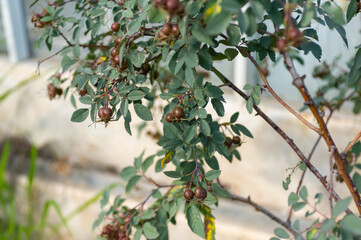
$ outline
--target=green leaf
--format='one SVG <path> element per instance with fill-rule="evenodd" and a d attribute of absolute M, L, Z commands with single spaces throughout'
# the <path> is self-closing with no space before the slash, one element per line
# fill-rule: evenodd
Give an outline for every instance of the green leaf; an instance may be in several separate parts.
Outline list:
<path fill-rule="evenodd" d="M 305 201 L 307 201 L 308 193 L 306 186 L 303 186 L 300 191 L 299 194 L 301 198 Z"/>
<path fill-rule="evenodd" d="M 164 174 L 169 177 L 172 178 L 180 178 L 181 176 L 181 174 L 179 172 L 175 171 L 164 171 Z"/>
<path fill-rule="evenodd" d="M 130 179 L 128 182 L 126 186 L 126 193 L 129 193 L 135 186 L 139 181 L 141 178 L 141 176 L 137 175 L 136 175 L 131 178 Z"/>
<path fill-rule="evenodd" d="M 187 143 L 188 143 L 193 139 L 197 132 L 197 130 L 195 126 L 189 126 L 184 132 L 182 135 L 183 140 Z"/>
<path fill-rule="evenodd" d="M 252 97 L 249 97 L 249 98 L 246 103 L 246 108 L 249 114 L 251 114 L 253 110 L 253 101 Z"/>
<path fill-rule="evenodd" d="M 304 9 L 303 14 L 301 19 L 300 24 L 301 27 L 305 27 L 310 25 L 311 21 L 316 15 L 316 11 L 314 6 L 313 5 L 313 1 L 309 0 L 308 0 L 304 7 Z"/>
<path fill-rule="evenodd" d="M 357 11 L 357 4 L 356 0 L 351 0 L 348 6 L 346 15 L 347 23 L 352 19 L 355 15 Z"/>
<path fill-rule="evenodd" d="M 274 233 L 277 237 L 285 239 L 285 238 L 289 238 L 289 234 L 282 228 L 276 228 L 274 231 Z"/>
<path fill-rule="evenodd" d="M 110 193 L 110 189 L 108 187 L 104 192 L 103 190 L 102 199 L 100 200 L 101 208 L 103 208 L 107 203 L 108 205 Z"/>
<path fill-rule="evenodd" d="M 326 2 L 322 4 L 322 7 L 326 13 L 330 16 L 335 23 L 341 25 L 345 24 L 345 21 L 343 12 L 341 8 L 333 3 L 332 5 L 331 2 Z"/>
<path fill-rule="evenodd" d="M 336 203 L 333 209 L 332 210 L 332 218 L 334 218 L 334 219 L 347 209 L 349 204 L 350 204 L 351 200 L 351 197 L 350 197 L 340 200 L 337 202 Z"/>
<path fill-rule="evenodd" d="M 212 185 L 212 189 L 215 194 L 220 197 L 227 198 L 232 198 L 232 196 L 228 191 L 223 188 L 217 183 L 213 183 Z"/>
<path fill-rule="evenodd" d="M 206 43 L 212 46 L 215 46 L 215 44 L 212 39 L 208 34 L 206 30 L 197 23 L 195 24 L 193 24 L 192 33 L 192 34 L 197 40 L 201 42 Z"/>
<path fill-rule="evenodd" d="M 230 14 L 226 12 L 221 12 L 210 19 L 208 22 L 206 29 L 209 35 L 217 35 L 223 31 L 227 28 L 232 17 L 231 14 Z"/>
<path fill-rule="evenodd" d="M 361 175 L 356 172 L 353 176 L 352 178 L 356 187 L 357 187 L 359 192 L 361 192 Z"/>
<path fill-rule="evenodd" d="M 207 121 L 203 120 L 201 120 L 200 123 L 200 130 L 204 135 L 209 136 L 210 136 L 211 130 L 209 125 Z"/>
<path fill-rule="evenodd" d="M 234 113 L 231 117 L 230 122 L 231 123 L 235 123 L 237 121 L 239 114 L 239 112 Z"/>
<path fill-rule="evenodd" d="M 220 117 L 224 116 L 225 111 L 222 102 L 217 99 L 212 99 L 211 102 L 214 109 Z"/>
<path fill-rule="evenodd" d="M 213 65 L 213 60 L 211 55 L 208 51 L 206 47 L 202 47 L 204 48 L 200 49 L 199 54 L 198 52 L 199 62 L 200 66 L 204 68 L 206 70 L 211 70 Z"/>
<path fill-rule="evenodd" d="M 120 174 L 120 177 L 124 179 L 126 181 L 127 181 L 135 175 L 137 174 L 137 169 L 135 167 L 129 166 L 130 167 L 123 168 Z"/>
<path fill-rule="evenodd" d="M 336 221 L 335 223 L 334 219 L 325 219 L 323 223 L 322 224 L 320 231 L 324 232 L 329 230 L 333 228 L 335 225 L 336 227 Z"/>
<path fill-rule="evenodd" d="M 203 223 L 201 218 L 200 213 L 198 209 L 195 205 L 191 205 L 187 210 L 186 215 L 188 223 L 188 224 L 191 230 L 198 235 L 203 238 L 205 238 L 204 228 Z"/>
<path fill-rule="evenodd" d="M 145 121 L 151 121 L 153 120 L 151 112 L 149 109 L 141 104 L 134 104 L 134 109 L 139 118 L 140 118 Z"/>
<path fill-rule="evenodd" d="M 143 173 L 145 173 L 148 169 L 154 162 L 154 156 L 149 156 L 151 157 L 146 158 L 142 164 L 141 167 Z"/>
<path fill-rule="evenodd" d="M 206 180 L 208 181 L 212 181 L 218 178 L 221 173 L 221 171 L 219 170 L 212 170 L 208 171 L 205 175 Z"/>
<path fill-rule="evenodd" d="M 129 100 L 134 101 L 142 99 L 145 95 L 145 93 L 141 91 L 137 90 L 135 91 L 133 91 L 129 93 L 127 97 L 128 97 Z"/>
<path fill-rule="evenodd" d="M 240 30 L 237 26 L 233 25 L 229 25 L 227 29 L 227 34 L 229 38 L 229 40 L 232 45 L 237 46 L 240 42 L 240 34 L 241 36 Z"/>
<path fill-rule="evenodd" d="M 240 10 L 238 14 L 238 25 L 240 29 L 241 33 L 245 33 L 249 26 L 249 21 L 248 17 L 246 13 L 242 12 L 242 10 Z"/>
<path fill-rule="evenodd" d="M 212 85 L 207 85 L 204 89 L 205 94 L 209 97 L 216 98 L 218 99 L 222 97 L 223 93 L 223 92 L 219 87 Z"/>
<path fill-rule="evenodd" d="M 361 236 L 361 219 L 356 216 L 352 214 L 345 216 L 341 221 L 341 228 L 355 235 L 360 236 Z"/>
<path fill-rule="evenodd" d="M 238 51 L 235 49 L 227 48 L 224 53 L 227 58 L 228 61 L 232 61 L 238 54 Z"/>
<path fill-rule="evenodd" d="M 128 111 L 129 105 L 128 100 L 125 98 L 123 98 L 120 105 L 120 110 L 124 118 L 126 118 L 129 110 Z"/>
<path fill-rule="evenodd" d="M 159 235 L 159 234 L 156 228 L 148 222 L 146 222 L 143 226 L 143 233 L 147 238 L 148 239 L 156 239 Z"/>
<path fill-rule="evenodd" d="M 160 8 L 157 8 L 153 6 L 149 9 L 148 14 L 150 24 L 151 23 L 156 23 L 164 21 L 166 18 L 165 14 L 164 13 Z"/>
<path fill-rule="evenodd" d="M 290 206 L 297 202 L 299 199 L 299 197 L 296 193 L 292 192 L 291 192 L 288 198 L 288 206 Z"/>
<path fill-rule="evenodd" d="M 72 67 L 77 61 L 76 59 L 72 59 L 70 58 L 66 55 L 65 55 L 62 60 L 61 63 L 62 71 L 63 73 Z"/>
<path fill-rule="evenodd" d="M 244 126 L 240 124 L 235 124 L 235 125 L 240 132 L 241 132 L 248 137 L 253 138 L 253 136 L 249 130 Z"/>
<path fill-rule="evenodd" d="M 74 122 L 82 122 L 88 117 L 89 113 L 89 109 L 83 108 L 81 109 L 79 109 L 74 112 L 71 117 L 71 121 Z"/>
<path fill-rule="evenodd" d="M 295 212 L 302 209 L 306 204 L 305 202 L 296 202 L 298 203 L 294 203 L 292 206 Z"/>

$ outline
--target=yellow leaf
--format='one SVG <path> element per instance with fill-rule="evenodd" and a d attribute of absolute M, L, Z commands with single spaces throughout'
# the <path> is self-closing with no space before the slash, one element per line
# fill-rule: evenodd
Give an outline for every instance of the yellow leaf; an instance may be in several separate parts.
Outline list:
<path fill-rule="evenodd" d="M 206 21 L 212 17 L 213 16 L 221 12 L 222 6 L 221 8 L 221 4 L 222 0 L 219 0 L 213 4 L 208 6 L 205 12 L 204 17 Z"/>
<path fill-rule="evenodd" d="M 215 238 L 215 219 L 211 213 L 211 209 L 207 207 L 203 209 L 205 210 L 204 226 L 204 230 L 206 235 L 206 240 L 214 240 Z"/>
<path fill-rule="evenodd" d="M 163 166 L 171 161 L 173 155 L 173 151 L 169 151 L 162 160 L 161 165 L 162 168 Z"/>
<path fill-rule="evenodd" d="M 98 65 L 102 63 L 106 60 L 106 57 L 99 57 L 101 58 L 97 59 L 96 64 Z"/>

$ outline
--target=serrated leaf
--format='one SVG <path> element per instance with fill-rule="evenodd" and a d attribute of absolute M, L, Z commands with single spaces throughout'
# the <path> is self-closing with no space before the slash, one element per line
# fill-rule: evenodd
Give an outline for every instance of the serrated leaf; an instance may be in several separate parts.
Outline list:
<path fill-rule="evenodd" d="M 276 228 L 274 231 L 274 233 L 277 237 L 285 239 L 285 238 L 289 238 L 289 234 L 282 228 Z"/>
<path fill-rule="evenodd" d="M 253 110 L 253 101 L 252 97 L 249 97 L 249 98 L 246 103 L 246 108 L 249 114 L 251 114 Z"/>
<path fill-rule="evenodd" d="M 346 15 L 347 23 L 352 19 L 355 15 L 357 11 L 357 4 L 356 0 L 351 0 L 348 6 Z"/>
<path fill-rule="evenodd" d="M 235 123 L 237 121 L 239 114 L 239 112 L 234 113 L 231 117 L 230 122 L 231 123 Z"/>
<path fill-rule="evenodd" d="M 151 121 L 153 120 L 151 112 L 148 108 L 141 104 L 134 104 L 134 109 L 139 118 L 140 118 L 145 121 Z"/>
<path fill-rule="evenodd" d="M 164 171 L 163 173 L 167 176 L 171 178 L 180 178 L 181 176 L 181 174 L 179 172 L 175 171 Z"/>
<path fill-rule="evenodd" d="M 72 59 L 65 55 L 62 60 L 61 63 L 62 71 L 63 73 L 72 67 L 77 61 L 76 59 Z"/>
<path fill-rule="evenodd" d="M 141 178 L 141 176 L 137 175 L 136 175 L 131 178 L 130 179 L 128 182 L 126 186 L 126 193 L 129 193 L 135 186 L 139 181 Z"/>
<path fill-rule="evenodd" d="M 159 235 L 159 234 L 156 228 L 148 222 L 146 222 L 143 226 L 143 233 L 147 238 L 148 239 L 156 239 Z"/>
<path fill-rule="evenodd" d="M 334 219 L 347 209 L 349 204 L 350 204 L 351 200 L 351 197 L 350 197 L 340 200 L 337 202 L 336 203 L 332 210 L 332 218 L 334 218 Z"/>
<path fill-rule="evenodd" d="M 217 183 L 213 183 L 212 185 L 212 189 L 215 194 L 220 197 L 227 198 L 232 198 L 232 196 L 228 191 L 223 188 Z"/>
<path fill-rule="evenodd" d="M 88 117 L 89 113 L 89 109 L 81 108 L 83 109 L 79 109 L 74 112 L 71 117 L 71 121 L 74 122 L 82 122 Z"/>
<path fill-rule="evenodd" d="M 296 193 L 292 192 L 291 192 L 288 198 L 288 206 L 290 206 L 297 202 L 299 199 L 299 197 Z"/>
<path fill-rule="evenodd" d="M 253 136 L 249 130 L 244 126 L 240 124 L 235 124 L 235 128 L 236 126 L 238 130 L 242 133 L 248 137 L 253 138 Z"/>
<path fill-rule="evenodd" d="M 223 31 L 227 28 L 232 17 L 231 14 L 230 14 L 226 12 L 221 12 L 213 17 L 208 21 L 206 29 L 209 35 L 217 35 Z"/>
<path fill-rule="evenodd" d="M 200 213 L 198 209 L 195 205 L 190 205 L 192 206 L 188 207 L 186 214 L 188 224 L 191 230 L 198 235 L 203 238 L 205 238 L 204 226 L 201 218 Z"/>
<path fill-rule="evenodd" d="M 341 220 L 341 228 L 357 236 L 361 236 L 361 219 L 354 215 L 355 214 L 351 214 L 346 216 Z"/>
<path fill-rule="evenodd" d="M 206 180 L 208 181 L 212 181 L 218 178 L 221 173 L 221 171 L 219 170 L 212 170 L 208 171 L 205 175 Z"/>
<path fill-rule="evenodd" d="M 249 20 L 247 14 L 246 14 L 240 10 L 238 14 L 238 25 L 240 29 L 241 33 L 245 33 L 249 26 Z"/>
<path fill-rule="evenodd" d="M 207 121 L 205 120 L 201 120 L 200 123 L 200 130 L 204 135 L 209 136 L 210 136 L 211 130 L 209 125 Z"/>
<path fill-rule="evenodd" d="M 141 91 L 137 90 L 130 92 L 127 97 L 129 100 L 134 101 L 142 99 L 145 95 L 145 93 Z"/>
<path fill-rule="evenodd" d="M 123 168 L 120 174 L 121 179 L 122 178 L 126 181 L 127 181 L 135 175 L 137 174 L 137 171 L 135 167 L 129 166 L 130 167 Z"/>
<path fill-rule="evenodd" d="M 301 198 L 305 201 L 307 201 L 308 193 L 306 186 L 303 186 L 300 191 L 299 194 Z"/>

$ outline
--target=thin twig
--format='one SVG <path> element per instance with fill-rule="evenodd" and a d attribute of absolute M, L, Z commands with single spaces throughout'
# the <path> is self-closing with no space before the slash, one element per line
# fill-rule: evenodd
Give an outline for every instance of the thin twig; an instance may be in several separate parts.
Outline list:
<path fill-rule="evenodd" d="M 308 159 L 310 161 L 322 137 L 323 136 L 319 135 L 309 154 Z M 299 181 L 298 186 L 296 192 L 296 194 L 298 194 L 302 186 L 307 170 L 307 167 L 303 172 Z M 289 210 L 288 219 L 287 217 L 287 221 L 288 223 L 289 221 L 290 223 L 293 211 L 292 205 Z M 330 113 L 328 117 L 327 118 L 326 123 L 327 125 L 332 116 L 336 107 L 330 112 Z"/>
<path fill-rule="evenodd" d="M 256 114 L 260 116 L 284 139 L 297 155 L 300 159 L 301 161 L 305 163 L 305 164 L 321 183 L 326 189 L 328 191 L 330 187 L 329 183 L 327 181 L 315 167 L 311 164 L 291 138 L 275 123 L 257 106 L 253 103 L 253 109 L 258 113 Z M 249 98 L 244 92 L 237 87 L 228 79 L 220 72 L 215 68 L 213 66 L 212 70 L 220 79 L 223 82 L 228 84 L 231 89 L 232 89 L 243 98 L 246 100 L 250 99 Z M 332 189 L 332 194 L 333 198 L 337 201 L 341 199 L 340 198 L 338 194 Z M 347 209 L 346 211 L 347 213 L 351 213 L 351 211 Z"/>
<path fill-rule="evenodd" d="M 256 203 L 252 201 L 250 197 L 246 198 L 240 196 L 234 195 L 236 194 L 231 194 L 231 199 L 237 201 L 245 203 L 250 205 L 254 207 L 256 211 L 258 211 L 264 214 L 274 221 L 281 225 L 296 237 L 299 233 L 293 229 L 290 223 L 284 221 L 268 210 Z M 301 239 L 304 239 L 301 235 Z"/>
<path fill-rule="evenodd" d="M 344 156 L 351 150 L 354 145 L 355 144 L 356 144 L 361 137 L 361 130 L 350 143 L 342 153 L 343 156 L 344 154 Z"/>
<path fill-rule="evenodd" d="M 314 126 L 304 118 L 297 112 L 280 98 L 275 92 L 270 85 L 263 72 L 261 68 L 254 58 L 251 56 L 249 52 L 243 49 L 239 46 L 236 46 L 237 50 L 242 54 L 246 56 L 253 64 L 255 66 L 268 90 L 279 103 L 283 106 L 297 118 L 307 126 L 311 129 L 316 132 L 320 132 L 318 128 Z M 228 41 L 228 37 L 223 34 L 220 35 Z"/>
<path fill-rule="evenodd" d="M 64 47 L 52 55 L 43 59 L 38 61 L 36 73 L 40 75 L 40 65 L 45 61 L 50 59 L 54 57 L 66 49 L 70 47 L 71 46 L 66 46 Z"/>
<path fill-rule="evenodd" d="M 334 155 L 335 161 L 340 174 L 344 180 L 352 196 L 358 210 L 359 214 L 361 214 L 361 198 L 357 188 L 354 183 L 346 169 L 345 162 L 344 164 L 343 158 L 338 150 L 334 141 L 331 136 L 326 124 L 318 109 L 309 93 L 307 88 L 304 83 L 305 76 L 300 76 L 298 73 L 288 52 L 286 52 L 281 55 L 283 55 L 285 64 L 293 79 L 293 85 L 298 89 L 305 101 L 305 103 L 309 108 L 313 114 L 317 122 L 320 129 L 320 134 L 324 139 L 329 149 L 335 148 Z"/>
<path fill-rule="evenodd" d="M 331 151 L 330 157 L 329 160 L 330 179 L 330 184 L 331 188 L 329 189 L 333 189 L 333 156 L 335 151 L 335 147 L 334 147 L 330 149 Z M 333 201 L 331 193 L 331 191 L 329 191 L 329 196 L 330 208 L 332 214 L 333 205 Z"/>

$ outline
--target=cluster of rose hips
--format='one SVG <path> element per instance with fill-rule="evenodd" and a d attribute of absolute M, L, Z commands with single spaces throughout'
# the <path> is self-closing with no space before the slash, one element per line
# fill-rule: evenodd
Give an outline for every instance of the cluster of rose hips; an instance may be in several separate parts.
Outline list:
<path fill-rule="evenodd" d="M 31 22 L 34 23 L 34 27 L 39 28 L 43 28 L 43 27 L 51 25 L 51 21 L 47 22 L 45 22 L 41 21 L 42 18 L 46 16 L 48 16 L 50 15 L 46 9 L 44 9 L 40 14 L 36 13 L 31 16 Z"/>
<path fill-rule="evenodd" d="M 113 114 L 113 112 L 111 108 L 107 107 L 102 107 L 100 108 L 99 108 L 98 112 L 98 116 L 102 122 L 107 123 L 109 122 Z"/>
<path fill-rule="evenodd" d="M 165 9 L 169 14 L 170 15 L 176 15 L 174 14 L 182 15 L 184 12 L 184 7 L 180 2 L 179 0 L 156 0 L 154 1 L 156 7 Z"/>
<path fill-rule="evenodd" d="M 199 201 L 203 201 L 207 196 L 207 192 L 203 187 L 199 186 L 194 190 L 194 193 L 190 188 L 186 188 L 184 191 L 184 196 L 187 201 L 191 201 L 194 197 Z"/>
<path fill-rule="evenodd" d="M 276 44 L 277 45 L 277 49 L 281 52 L 279 53 L 283 53 L 289 50 L 289 47 L 292 46 L 296 47 L 300 45 L 303 39 L 303 35 L 299 29 L 294 27 L 290 27 L 285 30 L 285 38 L 279 38 Z"/>
<path fill-rule="evenodd" d="M 129 217 L 129 220 L 125 219 L 124 218 L 125 225 L 123 224 L 118 223 L 114 224 L 108 224 L 104 226 L 101 233 L 101 237 L 103 237 L 107 239 L 108 240 L 130 240 L 129 236 L 128 235 L 127 226 L 131 220 Z"/>
<path fill-rule="evenodd" d="M 50 100 L 54 99 L 57 95 L 60 96 L 61 96 L 63 92 L 62 88 L 58 87 L 55 87 L 53 83 L 48 83 L 47 88 L 47 93 Z M 61 76 L 61 74 L 59 73 L 56 74 L 52 77 L 58 80 L 60 80 Z"/>
<path fill-rule="evenodd" d="M 158 33 L 158 39 L 162 40 L 166 40 L 172 37 L 175 39 L 177 39 L 178 38 L 180 33 L 179 28 L 177 23 L 175 23 L 171 24 L 170 22 L 166 22 Z"/>
<path fill-rule="evenodd" d="M 173 123 L 175 121 L 179 122 L 180 120 L 184 115 L 184 110 L 180 107 L 175 107 L 172 113 L 170 113 L 166 114 L 165 119 L 168 123 Z"/>
<path fill-rule="evenodd" d="M 48 96 L 50 100 L 54 99 L 57 95 L 60 96 L 61 96 L 63 92 L 62 88 L 55 87 L 53 84 L 54 83 L 48 83 L 47 88 L 47 90 Z"/>
<path fill-rule="evenodd" d="M 234 145 L 239 146 L 242 144 L 241 140 L 239 136 L 233 136 L 233 138 L 227 137 L 226 136 L 224 144 L 229 148 L 234 144 Z"/>

